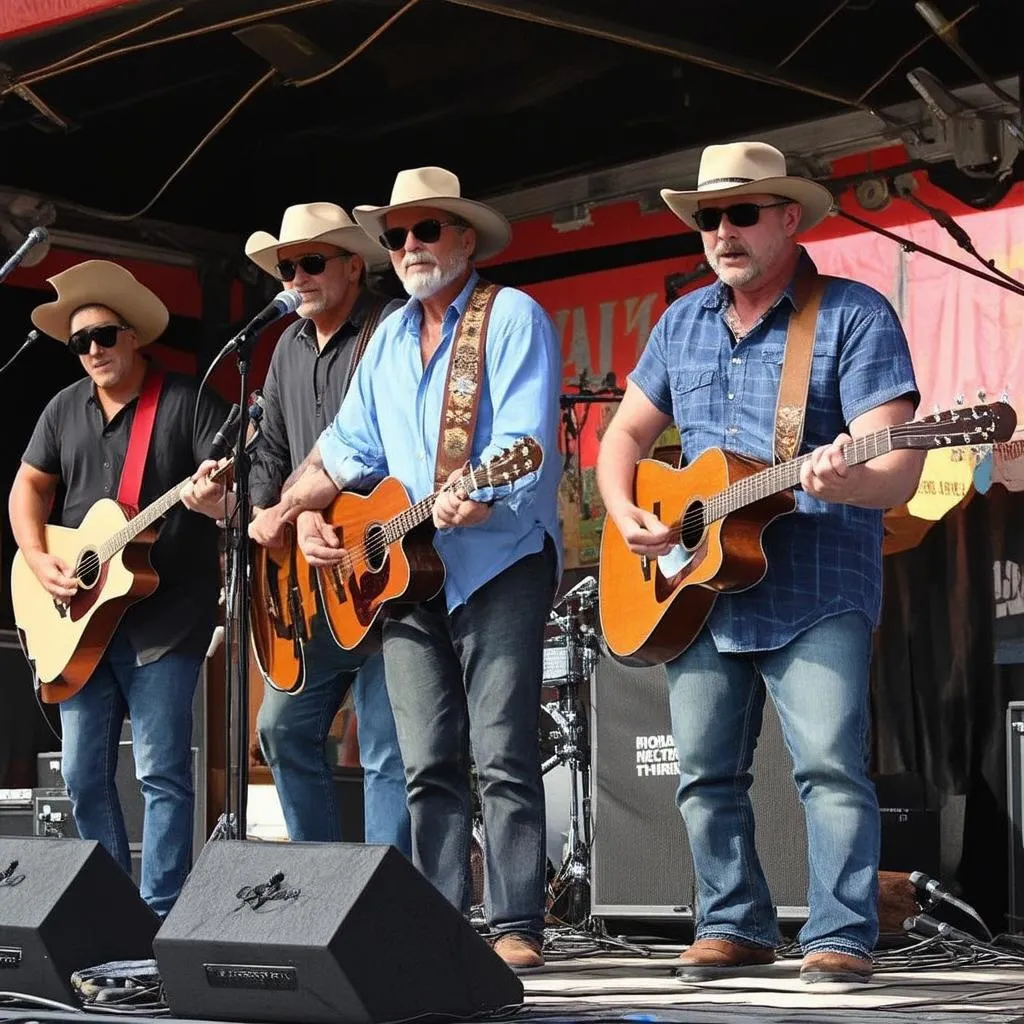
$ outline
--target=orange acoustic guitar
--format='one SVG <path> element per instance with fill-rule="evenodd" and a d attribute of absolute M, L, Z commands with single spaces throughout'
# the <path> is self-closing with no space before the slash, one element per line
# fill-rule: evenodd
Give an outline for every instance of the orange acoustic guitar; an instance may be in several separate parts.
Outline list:
<path fill-rule="evenodd" d="M 366 496 L 343 491 L 324 512 L 325 519 L 335 528 L 346 557 L 336 566 L 317 570 L 318 586 L 324 612 L 336 642 L 347 651 L 357 648 L 366 641 L 382 609 L 389 603 L 413 603 L 428 600 L 441 591 L 445 580 L 445 567 L 433 546 L 432 508 L 440 491 L 461 488 L 469 493 L 480 487 L 500 487 L 541 469 L 544 451 L 535 438 L 523 437 L 482 465 L 466 470 L 463 476 L 413 505 L 404 486 L 394 477 L 385 478 Z"/>
<path fill-rule="evenodd" d="M 288 525 L 286 532 L 287 539 L 284 545 L 274 548 L 252 545 L 251 572 L 250 633 L 254 658 L 264 680 L 275 689 L 290 693 L 300 693 L 305 681 L 304 642 L 311 637 L 318 599 L 316 572 L 306 561 L 295 540 L 294 526 Z"/>
<path fill-rule="evenodd" d="M 671 526 L 676 545 L 668 554 L 656 558 L 632 554 L 612 520 L 606 517 L 602 537 L 599 577 L 599 609 L 604 638 L 612 655 L 628 664 L 653 665 L 670 661 L 687 649 L 703 628 L 719 593 L 747 590 L 760 582 L 768 569 L 762 539 L 765 528 L 775 519 L 793 510 L 801 466 L 808 456 L 770 466 L 752 458 L 715 448 L 704 452 L 688 467 L 678 470 L 650 458 L 637 462 L 634 479 L 634 503 Z M 857 465 L 899 449 L 922 449 L 989 444 L 1009 440 L 1016 426 L 1016 414 L 1010 405 L 1002 402 L 941 412 L 931 417 L 887 428 L 853 440 L 843 448 L 847 464 Z"/>

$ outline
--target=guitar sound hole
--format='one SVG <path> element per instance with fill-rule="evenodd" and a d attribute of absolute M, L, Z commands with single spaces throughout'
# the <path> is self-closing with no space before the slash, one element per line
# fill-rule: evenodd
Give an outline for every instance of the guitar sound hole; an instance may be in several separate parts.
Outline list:
<path fill-rule="evenodd" d="M 704 533 L 703 515 L 704 509 L 703 503 L 698 500 L 688 505 L 680 522 L 680 541 L 683 547 L 692 551 L 700 542 Z"/>
<path fill-rule="evenodd" d="M 98 580 L 101 566 L 99 559 L 95 551 L 87 550 L 82 552 L 77 562 L 75 574 L 82 587 L 88 589 L 95 585 Z"/>
<path fill-rule="evenodd" d="M 364 535 L 364 543 L 366 554 L 366 563 L 371 572 L 378 572 L 384 564 L 387 554 L 387 546 L 382 526 L 375 524 L 368 527 Z"/>

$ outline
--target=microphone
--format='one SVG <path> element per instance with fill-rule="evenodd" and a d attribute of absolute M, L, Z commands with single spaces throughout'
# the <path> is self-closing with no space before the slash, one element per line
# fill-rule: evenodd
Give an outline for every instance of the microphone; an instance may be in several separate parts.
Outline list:
<path fill-rule="evenodd" d="M 22 243 L 0 268 L 0 281 L 4 280 L 12 271 L 18 267 L 28 254 L 35 246 L 44 242 L 50 237 L 48 231 L 42 227 L 35 227 L 29 233 Z"/>
<path fill-rule="evenodd" d="M 41 336 L 41 332 L 37 329 L 32 328 L 27 335 L 25 340 L 12 356 L 0 367 L 0 373 L 4 372 L 17 358 L 24 351 Z"/>
<path fill-rule="evenodd" d="M 226 346 L 226 351 L 241 351 L 247 356 L 255 337 L 272 323 L 296 311 L 303 301 L 300 294 L 296 289 L 289 289 L 281 292 L 236 335 Z"/>
<path fill-rule="evenodd" d="M 940 882 L 919 871 L 914 871 L 908 876 L 908 880 L 920 891 L 928 895 L 934 907 L 937 902 L 945 903 L 971 918 L 979 924 L 990 939 L 992 933 L 974 908 L 945 889 Z"/>
<path fill-rule="evenodd" d="M 211 458 L 219 458 L 223 452 L 227 451 L 231 445 L 230 435 L 238 423 L 241 415 L 241 408 L 237 403 L 232 406 L 226 419 L 215 435 L 211 445 Z"/>

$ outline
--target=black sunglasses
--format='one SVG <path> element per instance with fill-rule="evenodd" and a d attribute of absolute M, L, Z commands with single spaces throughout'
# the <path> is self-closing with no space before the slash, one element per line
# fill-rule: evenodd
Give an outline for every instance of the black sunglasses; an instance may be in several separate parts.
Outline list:
<path fill-rule="evenodd" d="M 94 341 L 102 348 L 112 348 L 116 343 L 119 332 L 131 329 L 125 325 L 115 324 L 104 324 L 81 329 L 71 334 L 68 340 L 68 347 L 73 354 L 80 356 L 85 355 L 89 352 Z"/>
<path fill-rule="evenodd" d="M 433 243 L 439 240 L 443 228 L 449 226 L 462 226 L 456 221 L 441 221 L 435 218 L 431 218 L 420 221 L 408 228 L 402 227 L 395 227 L 385 230 L 379 237 L 381 244 L 390 251 L 396 251 L 402 249 L 410 232 L 418 241 L 428 244 Z"/>
<path fill-rule="evenodd" d="M 330 256 L 326 256 L 319 254 L 310 254 L 300 257 L 296 260 L 286 259 L 279 262 L 276 267 L 281 280 L 288 283 L 294 279 L 298 266 L 308 275 L 313 276 L 324 273 L 328 259 L 346 258 L 351 254 L 344 252 Z"/>
<path fill-rule="evenodd" d="M 709 207 L 697 209 L 693 214 L 693 219 L 701 231 L 713 231 L 718 229 L 723 215 L 727 215 L 732 226 L 741 228 L 754 226 L 758 222 L 760 215 L 760 210 L 775 207 L 789 205 L 793 200 L 784 200 L 778 202 L 763 204 L 759 204 L 751 202 L 734 204 L 723 208 L 719 207 Z"/>

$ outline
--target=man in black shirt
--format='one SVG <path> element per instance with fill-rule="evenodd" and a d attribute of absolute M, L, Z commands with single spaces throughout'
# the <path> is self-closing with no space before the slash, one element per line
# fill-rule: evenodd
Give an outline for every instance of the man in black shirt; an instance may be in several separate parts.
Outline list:
<path fill-rule="evenodd" d="M 255 513 L 248 532 L 258 544 L 274 547 L 284 542 L 284 526 L 277 503 L 286 477 L 299 466 L 340 407 L 359 358 L 374 326 L 403 302 L 381 300 L 365 288 L 366 265 L 387 262 L 387 252 L 355 225 L 342 208 L 328 202 L 294 205 L 284 212 L 279 238 L 260 230 L 249 237 L 244 251 L 256 265 L 302 295 L 298 321 L 285 329 L 274 351 L 265 385 L 260 443 L 249 481 Z M 361 764 L 364 771 L 365 841 L 394 845 L 408 856 L 412 853 L 404 771 L 380 652 L 365 660 L 339 648 L 322 618 L 318 616 L 310 641 L 304 645 L 305 685 L 299 694 L 284 693 L 266 684 L 257 724 L 262 750 L 273 773 L 290 839 L 308 841 L 338 841 L 341 834 L 334 803 L 332 774 L 324 753 L 329 728 L 351 685 L 353 693 Z M 203 482 L 184 498 L 191 507 L 217 516 L 223 513 L 223 489 Z"/>
<path fill-rule="evenodd" d="M 178 505 L 167 514 L 150 554 L 160 581 L 154 594 L 128 608 L 96 670 L 81 690 L 60 703 L 63 738 L 63 772 L 80 836 L 98 841 L 130 873 L 128 839 L 115 785 L 118 745 L 125 713 L 131 717 L 135 765 L 145 803 L 140 894 L 158 915 L 167 915 L 190 868 L 194 797 L 190 763 L 193 693 L 216 620 L 219 581 L 216 527 L 212 522 Z M 60 484 L 66 491 L 58 519 L 62 526 L 77 528 L 97 500 L 116 497 L 142 390 L 161 374 L 139 350 L 164 331 L 170 314 L 159 298 L 118 264 L 94 259 L 49 278 L 59 298 L 34 309 L 31 320 L 40 330 L 68 344 L 88 376 L 58 393 L 46 406 L 26 449 L 9 498 L 10 523 L 23 557 L 47 591 L 57 600 L 68 601 L 78 589 L 72 567 L 45 549 L 44 531 Z M 191 437 L 197 391 L 193 379 L 168 372 L 162 379 L 137 501 L 141 510 L 196 469 L 225 418 L 226 405 L 210 393 L 200 401 L 197 436 Z"/>

